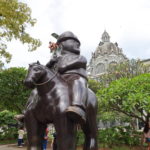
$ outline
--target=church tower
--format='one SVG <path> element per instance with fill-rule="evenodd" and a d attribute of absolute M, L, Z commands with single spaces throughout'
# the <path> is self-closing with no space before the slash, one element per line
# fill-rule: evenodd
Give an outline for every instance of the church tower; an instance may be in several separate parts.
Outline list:
<path fill-rule="evenodd" d="M 117 43 L 114 43 L 110 42 L 110 38 L 109 34 L 105 30 L 102 35 L 101 40 L 96 49 L 92 54 L 92 56 L 89 64 L 87 68 L 88 74 L 89 76 L 96 77 L 105 73 L 107 73 L 107 71 L 110 65 L 114 65 L 128 60 L 128 59 L 123 53 L 121 48 L 119 48 Z"/>

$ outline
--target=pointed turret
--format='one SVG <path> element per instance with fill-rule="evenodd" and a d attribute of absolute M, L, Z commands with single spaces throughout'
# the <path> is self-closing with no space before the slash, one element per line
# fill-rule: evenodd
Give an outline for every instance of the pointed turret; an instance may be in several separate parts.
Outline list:
<path fill-rule="evenodd" d="M 102 41 L 103 42 L 110 42 L 110 37 L 108 33 L 107 34 L 106 29 L 102 35 L 102 39 L 101 37 Z"/>

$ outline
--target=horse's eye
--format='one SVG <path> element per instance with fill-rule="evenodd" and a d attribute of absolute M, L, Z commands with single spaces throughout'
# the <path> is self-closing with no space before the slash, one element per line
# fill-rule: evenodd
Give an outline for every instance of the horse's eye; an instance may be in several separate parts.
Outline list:
<path fill-rule="evenodd" d="M 38 68 L 34 68 L 35 71 L 38 71 L 40 69 Z"/>
<path fill-rule="evenodd" d="M 39 67 L 35 67 L 34 70 L 36 71 L 40 71 L 42 69 Z"/>

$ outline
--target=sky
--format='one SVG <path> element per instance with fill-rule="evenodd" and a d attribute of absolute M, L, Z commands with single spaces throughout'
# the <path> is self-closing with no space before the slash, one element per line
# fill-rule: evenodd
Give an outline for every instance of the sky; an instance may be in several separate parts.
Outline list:
<path fill-rule="evenodd" d="M 89 62 L 91 57 L 91 53 L 95 51 L 101 39 L 102 32 L 103 33 L 105 29 L 109 34 L 113 43 L 117 42 L 119 47 L 123 49 L 123 53 L 130 59 L 132 58 L 137 59 L 150 59 L 150 18 L 149 20 L 150 12 L 150 0 L 19 0 L 28 4 L 32 11 L 32 17 L 37 19 L 37 22 L 35 26 L 26 30 L 35 38 L 39 38 L 42 42 L 42 46 L 38 48 L 35 52 L 27 52 L 27 46 L 22 44 L 18 41 L 12 41 L 8 47 L 8 51 L 13 55 L 11 63 L 4 67 L 28 67 L 28 64 L 39 60 L 42 64 L 46 64 L 50 59 L 51 55 L 48 46 L 49 41 L 57 41 L 50 34 L 54 32 L 60 34 L 66 31 L 72 31 L 78 37 L 81 42 L 81 54 L 85 56 Z"/>

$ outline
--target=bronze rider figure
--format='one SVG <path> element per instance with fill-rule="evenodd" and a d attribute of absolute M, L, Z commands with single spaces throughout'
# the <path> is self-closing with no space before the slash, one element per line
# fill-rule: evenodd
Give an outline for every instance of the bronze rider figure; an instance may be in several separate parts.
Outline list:
<path fill-rule="evenodd" d="M 50 43 L 49 47 L 51 51 L 56 51 L 59 47 L 60 51 L 60 56 L 54 55 L 54 56 L 46 65 L 48 68 L 53 69 L 58 72 L 67 83 L 71 85 L 70 91 L 71 105 L 66 110 L 67 116 L 72 119 L 78 123 L 85 123 L 86 121 L 85 111 L 85 107 L 87 96 L 87 80 L 86 67 L 87 61 L 85 57 L 80 55 L 80 41 L 72 32 L 68 31 L 63 33 L 58 37 L 58 38 L 56 43 Z"/>

